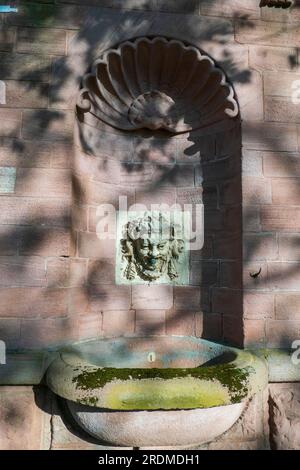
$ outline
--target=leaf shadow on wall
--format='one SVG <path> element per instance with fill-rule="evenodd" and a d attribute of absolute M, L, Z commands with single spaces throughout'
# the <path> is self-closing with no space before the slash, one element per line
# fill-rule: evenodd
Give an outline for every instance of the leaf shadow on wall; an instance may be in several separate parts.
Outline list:
<path fill-rule="evenodd" d="M 56 226 L 69 229 L 69 206 L 62 208 L 60 217 L 51 216 L 38 198 L 36 202 L 42 215 L 35 217 L 29 212 L 28 217 L 20 216 L 20 221 L 9 221 L 2 225 L 0 242 L 1 252 L 5 259 L 5 263 L 11 271 L 26 272 L 30 258 L 36 256 L 43 244 L 47 244 L 48 231 L 43 232 L 44 227 L 49 227 L 53 231 Z M 61 142 L 68 150 L 72 140 L 71 132 L 67 137 L 62 135 L 61 130 L 65 114 L 63 110 L 53 110 L 43 111 L 38 109 L 29 111 L 31 123 L 27 131 L 26 139 L 17 138 L 17 131 L 13 130 L 1 140 L 1 148 L 10 148 L 9 157 L 4 157 L 3 165 L 15 166 L 11 163 L 13 158 L 17 161 L 16 165 L 23 169 L 22 176 L 24 186 L 28 182 L 33 185 L 32 179 L 33 169 L 40 166 L 39 160 L 41 156 L 37 149 L 52 142 Z M 24 306 L 7 320 L 6 315 L 6 307 L 4 304 L 0 322 L 0 337 L 5 339 L 12 348 L 19 347 L 21 341 L 22 328 L 29 318 L 23 319 L 24 313 Z M 221 39 L 219 43 L 224 51 L 223 59 L 218 62 L 226 71 L 230 70 L 233 77 L 233 83 L 248 83 L 252 81 L 251 71 L 239 70 L 239 65 L 235 63 L 234 57 L 226 46 L 228 41 L 228 32 L 220 28 L 217 35 Z M 282 147 L 279 141 L 277 145 L 272 140 L 271 152 L 282 177 L 299 174 L 298 157 L 298 150 L 295 154 L 295 159 L 288 159 L 282 158 Z M 283 271 L 279 273 L 267 273 L 269 285 L 284 278 L 287 283 L 299 274 L 299 264 L 293 260 L 288 263 Z M 65 321 L 57 323 L 56 312 L 46 319 L 53 324 L 55 329 L 64 327 L 60 334 L 60 338 L 68 338 L 69 333 L 74 327 L 73 319 L 68 317 L 67 308 L 60 318 Z M 52 98 L 58 109 L 60 102 L 59 94 L 72 72 L 62 61 L 63 72 L 55 82 Z M 244 222 L 252 226 L 256 223 L 257 213 L 255 209 L 258 204 L 256 195 L 251 195 L 246 206 L 243 206 Z M 46 318 L 37 317 L 36 322 L 30 322 L 31 342 L 30 347 L 40 347 L 37 338 L 42 338 L 42 332 L 45 328 Z M 260 250 L 261 244 L 261 238 L 257 236 L 252 244 L 247 248 L 244 261 L 249 264 L 254 259 L 259 268 L 264 258 L 257 260 L 257 254 Z M 34 90 L 41 98 L 45 98 L 45 87 L 38 81 L 31 80 L 32 76 L 25 71 L 18 76 L 18 80 L 25 80 L 29 90 Z M 83 58 L 87 70 L 92 60 L 91 52 L 93 45 L 92 34 L 88 37 L 81 37 L 87 42 L 86 53 Z M 257 135 L 262 139 L 260 123 L 253 123 L 247 131 L 254 141 Z M 24 149 L 28 142 L 36 143 L 30 155 L 30 162 L 23 160 Z M 290 57 L 291 70 L 298 68 L 298 49 Z M 266 311 L 261 317 L 255 319 L 258 323 L 263 322 L 265 327 L 265 321 L 273 315 L 270 304 L 270 311 Z M 144 333 L 153 334 L 161 330 L 161 324 L 149 326 Z M 202 40 L 213 40 L 216 32 L 207 28 Z M 194 142 L 191 136 L 192 150 L 186 152 L 202 153 L 199 142 Z M 299 239 L 296 233 L 291 234 L 292 250 L 299 247 Z M 290 336 L 283 334 L 278 343 L 285 347 L 289 344 Z M 297 201 L 300 196 L 300 189 L 293 187 L 291 191 L 291 198 Z M 237 182 L 237 193 L 233 199 L 239 208 L 240 193 L 240 182 Z M 187 28 L 191 28 L 188 15 L 183 15 L 182 20 Z M 253 288 L 253 278 L 247 277 L 249 283 L 244 284 L 244 289 Z M 6 65 L 4 77 L 12 73 L 12 66 Z M 33 287 L 20 285 L 14 282 L 10 285 L 12 289 L 22 287 Z M 50 257 L 60 258 L 60 250 L 55 250 Z M 81 288 L 89 293 L 89 279 Z M 106 33 L 103 27 L 103 43 L 112 32 Z M 26 312 L 34 311 L 34 305 L 26 305 Z M 36 74 L 44 73 L 44 68 L 37 67 Z M 187 313 L 180 311 L 174 322 Z M 204 167 L 204 181 L 206 171 L 208 181 L 209 167 L 207 162 L 207 171 Z M 26 250 L 22 253 L 19 246 L 26 244 Z M 209 331 L 209 319 L 203 329 Z M 14 245 L 15 241 L 20 239 L 20 232 L 23 241 Z M 46 22 L 49 28 L 49 22 L 56 19 L 49 17 Z M 168 172 L 162 177 L 164 181 L 168 180 Z M 210 209 L 208 204 L 206 210 L 206 219 Z M 7 289 L 7 284 L 1 284 L 2 289 Z M 203 269 L 202 279 L 206 277 L 205 269 Z M 127 26 L 129 32 L 131 25 L 129 20 Z M 222 258 L 218 258 L 220 266 L 222 265 Z M 203 312 L 207 308 L 206 304 L 202 306 Z M 251 20 L 244 18 L 247 22 L 251 24 Z M 14 267 L 16 258 L 18 268 Z M 232 289 L 239 291 L 240 286 Z M 266 209 L 270 209 L 270 202 L 268 204 Z M 96 274 L 90 272 L 91 278 Z M 255 282 L 260 283 L 260 277 Z M 215 249 L 220 245 L 214 244 Z M 7 200 L 3 206 L 7 207 Z M 240 273 L 236 278 L 240 280 Z M 237 250 L 240 250 L 238 241 Z M 28 225 L 28 231 L 24 227 Z M 241 267 L 237 267 L 238 273 Z"/>

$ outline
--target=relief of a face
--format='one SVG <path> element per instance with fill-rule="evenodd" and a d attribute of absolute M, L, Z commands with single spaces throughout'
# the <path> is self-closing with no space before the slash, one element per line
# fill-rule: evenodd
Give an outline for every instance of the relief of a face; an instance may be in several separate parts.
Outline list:
<path fill-rule="evenodd" d="M 183 222 L 180 218 L 182 216 L 181 212 L 176 219 L 169 213 L 164 213 L 153 211 L 140 214 L 133 211 L 129 220 L 128 214 L 121 214 L 123 221 L 119 219 L 119 227 L 121 236 L 119 241 L 118 252 L 118 258 L 120 255 L 120 264 L 117 268 L 116 272 L 119 283 L 125 283 L 142 284 L 152 282 L 167 284 L 173 283 L 183 284 L 182 280 L 188 284 L 188 260 L 185 248 L 185 243 L 182 237 L 184 227 Z"/>
<path fill-rule="evenodd" d="M 167 264 L 168 259 L 170 250 L 170 241 L 162 239 L 158 240 L 146 239 L 141 238 L 136 240 L 134 247 L 135 254 L 136 258 L 145 270 L 148 271 L 153 272 L 153 276 L 156 272 L 159 276 L 163 271 Z"/>

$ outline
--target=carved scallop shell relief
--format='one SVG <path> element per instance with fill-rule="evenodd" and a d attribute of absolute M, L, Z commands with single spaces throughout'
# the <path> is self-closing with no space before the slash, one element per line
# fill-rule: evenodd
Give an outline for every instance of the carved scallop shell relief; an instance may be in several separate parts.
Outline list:
<path fill-rule="evenodd" d="M 91 73 L 86 74 L 83 79 L 83 87 L 80 92 L 77 104 L 78 112 L 83 116 L 85 112 L 89 114 L 88 122 L 96 127 L 98 119 L 116 128 L 129 131 L 144 128 L 153 129 L 163 129 L 173 133 L 185 132 L 207 126 L 238 115 L 238 107 L 232 87 L 226 80 L 224 72 L 216 66 L 211 58 L 203 54 L 195 47 L 186 45 L 178 40 L 171 40 L 161 37 L 149 38 L 143 37 L 135 40 L 123 42 L 115 49 L 110 49 L 94 62 Z"/>

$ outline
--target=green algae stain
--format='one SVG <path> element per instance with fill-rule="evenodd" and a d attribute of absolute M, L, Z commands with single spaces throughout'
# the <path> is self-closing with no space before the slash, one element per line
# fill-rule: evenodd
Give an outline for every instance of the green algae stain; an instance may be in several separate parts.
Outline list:
<path fill-rule="evenodd" d="M 248 378 L 253 369 L 249 367 L 241 369 L 232 364 L 219 364 L 214 366 L 185 369 L 174 368 L 162 369 L 99 368 L 92 370 L 88 369 L 84 370 L 73 379 L 77 389 L 90 391 L 101 389 L 110 384 L 106 399 L 107 407 L 115 409 L 142 409 L 201 408 L 240 402 L 248 394 Z"/>
<path fill-rule="evenodd" d="M 87 396 L 88 397 L 83 397 L 79 399 L 77 399 L 77 403 L 84 404 L 90 406 L 96 406 L 98 401 L 98 399 L 97 397 Z"/>
<path fill-rule="evenodd" d="M 151 381 L 120 382 L 114 383 L 112 388 L 107 390 L 106 401 L 108 407 L 112 409 L 119 409 L 128 410 L 137 409 L 141 410 L 162 409 L 181 409 L 206 408 L 230 404 L 230 397 L 227 389 L 222 386 L 219 382 L 215 381 L 208 382 L 191 378 L 182 378 L 165 381 L 154 379 Z"/>

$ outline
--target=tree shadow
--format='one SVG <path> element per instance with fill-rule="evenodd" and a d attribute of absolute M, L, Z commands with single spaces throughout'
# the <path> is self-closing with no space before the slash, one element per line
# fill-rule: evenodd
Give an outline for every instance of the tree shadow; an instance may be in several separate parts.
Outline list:
<path fill-rule="evenodd" d="M 258 259 L 256 254 L 262 248 L 259 236 L 247 249 L 242 260 L 241 146 L 240 135 L 236 138 L 237 150 L 229 157 L 236 161 L 225 177 L 218 167 L 228 156 L 216 148 L 216 141 L 206 138 L 200 139 L 192 132 L 189 136 L 189 145 L 183 152 L 187 159 L 201 155 L 205 213 L 205 246 L 211 244 L 212 248 L 207 255 L 199 255 L 198 262 L 202 263 L 200 278 L 205 279 L 210 276 L 209 265 L 204 262 L 215 262 L 218 266 L 219 277 L 216 284 L 201 286 L 209 292 L 208 300 L 201 296 L 199 308 L 204 318 L 201 337 L 243 345 L 242 266 L 253 261 L 258 269 L 267 260 L 267 256 Z M 1 149 L 8 148 L 2 161 L 4 166 L 16 166 L 25 170 L 20 174 L 24 185 L 32 183 L 33 169 L 37 167 L 55 169 L 55 155 L 41 163 L 40 147 L 47 145 L 49 152 L 55 153 L 55 145 L 59 142 L 70 150 L 73 140 L 72 129 L 64 127 L 64 116 L 73 113 L 73 108 L 62 110 L 64 102 L 61 95 L 74 72 L 64 56 L 51 65 L 60 72 L 54 76 L 51 86 L 51 109 L 24 109 L 28 117 L 22 138 L 19 133 L 19 128 L 8 131 L 1 139 Z M 48 215 L 49 208 L 43 206 L 41 199 L 35 203 L 40 206 L 41 214 L 37 216 L 22 214 L 18 220 L 9 219 L 0 238 L 1 256 L 11 257 L 11 263 L 5 260 L 11 277 L 20 278 L 27 270 L 30 257 L 39 255 L 39 251 L 55 227 L 70 229 L 70 203 L 59 218 Z M 229 46 L 230 29 L 221 24 L 212 26 L 208 24 L 203 30 L 195 32 L 200 40 L 213 42 L 224 49 L 219 63 L 226 71 L 233 83 L 250 84 L 253 71 L 241 68 Z M 31 28 L 37 24 L 40 29 L 53 28 L 56 32 L 62 27 L 66 17 L 59 4 L 43 6 L 32 1 L 31 9 L 16 19 L 3 16 L 5 26 L 12 29 Z M 21 67 L 19 73 L 7 58 L 12 53 L 8 45 L 8 50 L 0 53 L 4 64 L 0 72 L 0 79 L 23 81 L 26 92 L 33 91 L 42 101 L 47 92 L 44 81 L 50 66 L 39 63 L 29 71 Z M 103 44 L 108 43 L 114 31 L 104 27 L 99 34 L 99 24 L 93 14 L 99 10 L 93 9 L 88 20 L 89 25 L 87 29 L 77 32 L 81 20 L 78 11 L 74 21 L 77 40 L 86 44 L 80 59 L 87 72 L 94 59 L 93 47 L 95 34 L 102 39 Z M 162 186 L 175 184 L 179 172 L 167 150 L 167 159 L 162 163 L 156 164 L 161 172 L 161 176 L 154 186 L 149 189 L 149 195 L 154 193 Z M 282 178 L 299 174 L 299 168 L 296 159 L 285 160 L 282 156 L 283 150 L 279 141 L 274 141 L 271 148 Z M 15 347 L 20 345 L 20 323 L 25 321 L 17 314 L 8 320 L 5 314 L 1 319 L 1 337 L 3 330 L 5 339 Z M 99 297 L 105 301 L 109 300 L 110 292 L 105 285 L 94 287 L 97 270 L 96 266 L 78 286 L 86 296 Z M 298 274 L 299 264 L 291 260 L 282 272 L 268 273 L 268 288 L 262 287 L 262 292 L 273 292 L 273 286 L 284 277 L 286 285 Z M 65 325 L 57 343 L 71 342 L 79 338 L 79 328 L 73 336 L 72 315 L 66 309 L 58 327 Z M 259 204 L 254 196 L 243 208 L 244 223 L 255 225 L 257 212 L 252 210 Z M 152 336 L 166 331 L 163 322 L 146 323 L 138 335 Z M 32 347 L 47 347 L 47 339 L 42 343 L 34 340 L 40 336 L 44 327 L 41 323 L 35 328 L 30 324 Z M 179 310 L 167 319 L 167 331 L 172 331 L 172 327 L 188 316 L 184 310 Z M 257 287 L 261 286 L 260 276 L 255 282 L 247 276 L 243 286 L 244 291 L 256 292 Z M 139 15 L 130 20 L 130 9 L 122 26 L 126 34 L 140 20 Z M 153 158 L 145 149 L 141 154 L 139 170 L 143 171 L 148 163 L 153 163 Z M 227 320 L 227 334 L 215 334 L 212 318 L 216 314 L 214 318 L 224 326 Z M 188 30 L 194 26 L 189 15 L 182 15 L 180 31 Z M 164 134 L 159 135 L 161 141 L 154 142 L 154 149 L 163 153 L 168 144 Z M 298 66 L 298 48 L 289 58 L 291 71 Z M 255 22 L 237 12 L 237 17 L 246 26 L 255 28 Z M 103 310 L 96 312 L 100 318 L 95 336 L 102 337 Z M 133 162 L 124 162 L 121 167 L 129 176 L 133 171 Z M 283 347 L 290 343 L 290 336 L 282 334 L 278 344 Z M 300 245 L 298 236 L 293 230 L 292 234 L 292 250 Z M 151 9 L 152 2 L 144 1 L 135 6 L 139 9 Z M 261 135 L 260 122 L 252 124 L 252 134 Z M 192 332 L 196 335 L 195 319 L 198 312 L 191 310 L 190 314 L 193 318 Z M 141 132 L 135 137 L 143 139 L 152 138 L 152 133 Z M 224 305 L 221 294 L 228 295 L 226 302 L 231 310 L 223 312 Z M 104 9 L 103 23 L 108 22 L 111 9 Z M 9 195 L 4 195 L 6 207 L 9 198 L 17 205 L 20 201 Z M 54 259 L 72 255 L 72 248 L 68 254 L 60 255 L 59 251 L 55 251 Z M 25 284 L 12 283 L 9 287 L 32 287 Z M 23 157 L 27 147 L 34 145 L 30 150 L 30 157 Z M 299 190 L 293 187 L 296 202 L 300 196 Z M 74 286 L 66 284 L 72 298 Z M 75 77 L 79 90 L 81 77 Z M 216 224 L 218 214 L 220 218 L 221 229 Z M 267 233 L 281 230 L 279 226 L 272 231 L 267 228 Z M 227 137 L 225 132 L 219 139 L 226 141 Z M 24 60 L 24 53 L 14 53 Z M 89 4 L 98 6 L 98 2 L 92 0 Z M 81 189 L 74 187 L 75 196 Z M 215 173 L 220 173 L 220 180 L 215 178 Z M 70 162 L 65 164 L 64 168 L 70 168 Z M 43 12 L 37 21 L 38 11 Z M 150 29 L 153 20 L 148 19 Z M 268 210 L 272 203 L 266 204 Z M 42 45 L 39 53 L 43 54 Z M 228 194 L 233 187 L 233 194 Z M 30 312 L 30 305 L 25 309 Z M 267 318 L 272 313 L 266 312 Z M 287 286 L 281 291 L 286 292 Z"/>

